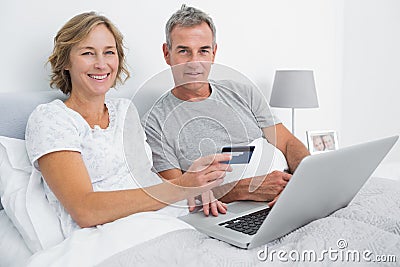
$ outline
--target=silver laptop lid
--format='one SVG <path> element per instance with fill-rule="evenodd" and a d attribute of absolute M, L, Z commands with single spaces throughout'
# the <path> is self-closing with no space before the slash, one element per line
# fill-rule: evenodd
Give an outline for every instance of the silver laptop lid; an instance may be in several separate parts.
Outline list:
<path fill-rule="evenodd" d="M 252 248 L 266 243 L 284 235 L 316 219 L 322 218 L 347 205 L 354 197 L 364 184 L 398 139 L 398 135 L 388 138 L 361 144 L 326 153 L 314 155 L 304 158 L 298 167 L 270 213 L 250 243 L 248 248 Z"/>

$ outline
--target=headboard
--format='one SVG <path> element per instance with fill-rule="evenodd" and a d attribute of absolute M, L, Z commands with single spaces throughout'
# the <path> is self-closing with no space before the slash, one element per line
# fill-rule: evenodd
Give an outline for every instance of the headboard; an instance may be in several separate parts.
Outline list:
<path fill-rule="evenodd" d="M 0 135 L 24 140 L 26 123 L 32 111 L 40 104 L 50 102 L 55 99 L 66 99 L 66 97 L 60 90 L 54 90 L 50 91 L 23 92 L 15 93 L 0 93 Z"/>
<path fill-rule="evenodd" d="M 0 135 L 14 138 L 23 139 L 25 138 L 25 130 L 27 121 L 32 111 L 40 104 L 50 102 L 55 99 L 66 99 L 66 97 L 60 90 L 54 90 L 50 91 L 21 92 L 0 93 Z M 0 210 L 3 209 L 0 200 Z"/>

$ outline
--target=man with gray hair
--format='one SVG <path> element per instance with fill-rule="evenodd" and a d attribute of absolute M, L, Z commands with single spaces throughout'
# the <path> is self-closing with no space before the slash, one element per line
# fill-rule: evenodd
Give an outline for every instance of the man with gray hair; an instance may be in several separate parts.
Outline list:
<path fill-rule="evenodd" d="M 166 24 L 166 41 L 163 45 L 163 52 L 166 63 L 171 66 L 175 87 L 160 98 L 143 118 L 142 123 L 145 129 L 148 141 L 153 153 L 154 168 L 164 179 L 170 179 L 186 172 L 192 161 L 202 155 L 220 153 L 222 146 L 247 145 L 257 139 L 262 139 L 281 154 L 287 162 L 289 172 L 293 172 L 303 158 L 310 154 L 305 146 L 285 128 L 271 112 L 267 103 L 261 93 L 252 85 L 239 83 L 229 80 L 209 80 L 209 74 L 217 52 L 216 35 L 216 29 L 212 20 L 207 14 L 195 8 L 183 5 L 181 9 L 174 13 Z M 215 216 L 220 212 L 225 214 L 227 206 L 222 202 L 242 200 L 269 201 L 272 206 L 292 175 L 282 170 L 263 175 L 261 185 L 254 191 L 250 193 L 249 186 L 253 177 L 244 178 L 236 182 L 202 194 L 203 208 L 206 215 L 210 212 Z M 194 199 L 188 199 L 190 210 L 194 209 L 195 204 Z M 271 161 L 261 163 L 271 165 Z M 215 200 L 214 194 L 221 200 Z"/>

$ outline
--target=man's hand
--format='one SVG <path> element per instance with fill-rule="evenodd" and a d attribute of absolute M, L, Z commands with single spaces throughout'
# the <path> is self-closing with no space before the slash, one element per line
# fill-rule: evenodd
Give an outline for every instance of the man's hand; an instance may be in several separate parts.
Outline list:
<path fill-rule="evenodd" d="M 237 182 L 227 184 L 217 187 L 213 189 L 215 196 L 223 202 L 228 203 L 239 200 L 267 201 L 271 201 L 278 195 L 279 195 L 284 188 L 292 175 L 285 172 L 278 171 L 274 171 L 264 176 L 258 176 L 250 178 L 246 178 L 241 180 Z"/>
<path fill-rule="evenodd" d="M 268 206 L 271 208 L 274 206 L 280 195 L 280 194 L 276 196 L 272 201 L 268 202 Z"/>
<path fill-rule="evenodd" d="M 213 216 L 218 216 L 219 213 L 225 214 L 227 210 L 227 206 L 226 204 L 222 202 L 217 200 L 214 196 L 212 189 L 201 194 L 202 201 L 203 207 L 203 211 L 206 216 L 210 215 L 210 209 Z M 196 205 L 195 200 L 195 198 L 190 198 L 188 199 L 189 211 L 191 212 L 195 209 Z"/>
<path fill-rule="evenodd" d="M 252 178 L 252 180 L 248 189 L 249 193 L 249 200 L 260 201 L 271 201 L 275 199 L 283 190 L 290 179 L 292 175 L 288 173 L 279 171 L 274 171 L 270 173 L 265 177 L 261 176 Z M 253 189 L 252 184 L 256 184 L 259 186 Z M 262 181 L 256 182 L 261 179 Z"/>
<path fill-rule="evenodd" d="M 292 175 L 288 173 L 279 171 L 274 171 L 264 176 L 253 177 L 248 189 L 249 193 L 249 200 L 260 201 L 270 201 L 280 194 L 290 179 Z"/>

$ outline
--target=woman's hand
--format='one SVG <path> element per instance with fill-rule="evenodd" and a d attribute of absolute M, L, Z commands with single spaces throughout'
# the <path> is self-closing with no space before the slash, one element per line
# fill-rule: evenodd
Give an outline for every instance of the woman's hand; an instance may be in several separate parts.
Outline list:
<path fill-rule="evenodd" d="M 223 181 L 224 176 L 225 178 L 226 172 L 232 171 L 230 165 L 221 162 L 228 161 L 231 159 L 231 155 L 227 154 L 215 154 L 202 157 L 194 161 L 187 171 L 180 177 L 179 185 L 188 189 L 191 190 L 191 196 L 193 197 L 202 193 L 208 191 L 214 187 L 220 185 Z"/>
<path fill-rule="evenodd" d="M 227 171 L 232 171 L 232 168 L 227 164 L 221 162 L 230 160 L 232 155 L 222 154 L 218 154 L 216 155 L 212 155 L 197 159 L 183 176 L 188 175 L 188 177 L 183 177 L 191 180 L 188 187 L 200 187 L 201 189 L 210 188 L 210 189 L 221 184 L 222 183 Z M 227 209 L 226 204 L 219 201 L 215 198 L 213 193 L 211 190 L 203 191 L 201 195 L 203 207 L 203 212 L 207 217 L 210 213 L 210 209 L 212 215 L 217 216 L 219 212 L 225 214 Z M 188 198 L 189 211 L 193 211 L 196 205 L 194 196 L 193 197 Z"/>
<path fill-rule="evenodd" d="M 207 216 L 210 214 L 210 209 L 213 216 L 218 216 L 219 213 L 225 214 L 227 210 L 227 205 L 224 203 L 216 199 L 214 195 L 212 190 L 207 191 L 201 194 L 203 209 L 204 214 Z M 190 212 L 194 211 L 196 206 L 195 199 L 196 198 L 189 198 L 188 200 L 189 210 Z"/>

